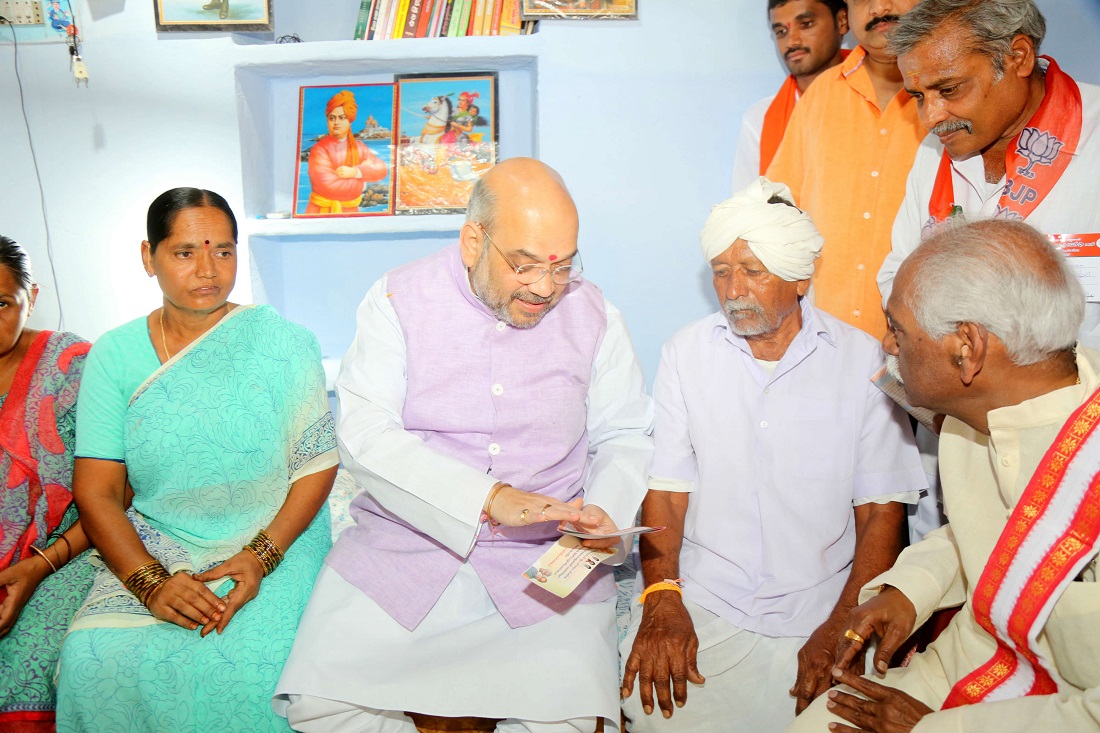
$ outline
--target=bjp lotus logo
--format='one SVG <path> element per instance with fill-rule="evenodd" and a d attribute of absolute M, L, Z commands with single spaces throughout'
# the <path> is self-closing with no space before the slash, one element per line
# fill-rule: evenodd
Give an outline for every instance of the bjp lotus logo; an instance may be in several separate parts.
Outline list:
<path fill-rule="evenodd" d="M 1028 164 L 1023 167 L 1018 167 L 1017 173 L 1026 178 L 1034 178 L 1035 174 L 1031 169 L 1035 164 L 1051 165 L 1061 150 L 1063 142 L 1050 133 L 1033 127 L 1027 127 L 1021 131 L 1017 144 L 1017 152 L 1028 160 Z"/>

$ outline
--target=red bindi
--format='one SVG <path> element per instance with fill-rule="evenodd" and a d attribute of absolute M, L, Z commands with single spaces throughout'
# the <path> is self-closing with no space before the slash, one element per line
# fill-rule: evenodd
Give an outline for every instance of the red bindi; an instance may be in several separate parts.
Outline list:
<path fill-rule="evenodd" d="M 551 262 L 555 261 L 557 258 L 557 256 L 553 254 L 550 254 L 548 258 Z"/>

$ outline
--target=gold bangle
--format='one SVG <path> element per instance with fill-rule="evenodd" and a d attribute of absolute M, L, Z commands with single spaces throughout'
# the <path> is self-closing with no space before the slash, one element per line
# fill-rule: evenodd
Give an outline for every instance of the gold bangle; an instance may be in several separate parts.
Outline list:
<path fill-rule="evenodd" d="M 155 592 L 172 577 L 159 561 L 154 560 L 140 566 L 131 572 L 122 583 L 141 603 L 147 607 Z"/>
<path fill-rule="evenodd" d="M 29 545 L 29 549 L 45 560 L 51 569 L 53 573 L 57 573 L 57 568 L 51 560 L 47 556 L 44 551 L 33 545 Z"/>
<path fill-rule="evenodd" d="M 495 525 L 499 525 L 499 523 L 491 517 L 491 508 L 494 501 L 497 496 L 504 487 L 509 485 L 500 481 L 492 491 L 489 497 L 484 513 L 489 522 Z"/>
<path fill-rule="evenodd" d="M 265 577 L 275 570 L 284 558 L 283 552 L 265 530 L 261 529 L 253 539 L 241 549 L 250 551 L 260 563 Z"/>
<path fill-rule="evenodd" d="M 65 563 L 68 563 L 72 558 L 72 547 L 70 543 L 66 537 L 63 534 L 58 537 L 58 539 L 54 544 L 58 541 L 62 541 L 66 544 L 67 548 L 67 557 Z M 61 555 L 58 553 L 59 559 Z M 65 564 L 63 562 L 62 566 Z"/>

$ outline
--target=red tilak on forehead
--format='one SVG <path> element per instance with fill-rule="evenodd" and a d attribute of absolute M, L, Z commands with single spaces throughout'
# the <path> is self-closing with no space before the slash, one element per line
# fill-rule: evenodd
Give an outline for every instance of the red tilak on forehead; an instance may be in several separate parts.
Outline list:
<path fill-rule="evenodd" d="M 210 245 L 210 240 L 204 240 L 204 246 L 208 249 Z"/>
<path fill-rule="evenodd" d="M 555 261 L 557 258 L 557 256 L 553 254 L 550 254 L 548 258 L 551 262 Z"/>

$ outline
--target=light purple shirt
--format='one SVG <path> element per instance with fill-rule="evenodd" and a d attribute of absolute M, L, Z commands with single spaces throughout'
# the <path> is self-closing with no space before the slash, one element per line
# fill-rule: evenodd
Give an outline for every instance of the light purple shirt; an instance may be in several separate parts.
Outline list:
<path fill-rule="evenodd" d="M 680 330 L 664 347 L 655 385 L 655 454 L 650 473 L 650 489 L 691 491 L 680 564 L 685 596 L 737 626 L 768 636 L 808 636 L 831 612 L 848 577 L 855 546 L 854 505 L 880 496 L 908 492 L 911 503 L 927 485 L 908 420 L 903 412 L 869 380 L 884 362 L 880 347 L 870 336 L 802 302 L 803 326 L 771 375 L 756 362 L 745 339 L 732 333 L 723 314 L 715 313 Z"/>

